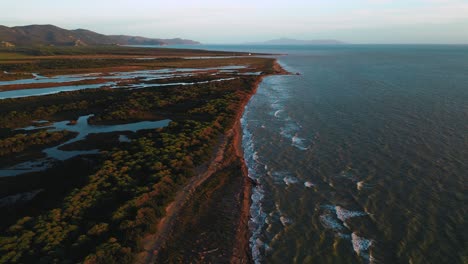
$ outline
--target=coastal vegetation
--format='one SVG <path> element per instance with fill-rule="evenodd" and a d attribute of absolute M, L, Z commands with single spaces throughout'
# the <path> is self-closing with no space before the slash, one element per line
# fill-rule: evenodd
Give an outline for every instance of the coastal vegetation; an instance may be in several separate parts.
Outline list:
<path fill-rule="evenodd" d="M 39 146 L 61 141 L 65 138 L 70 137 L 72 133 L 65 130 L 63 131 L 50 132 L 44 131 L 39 131 L 34 133 L 28 134 L 19 133 L 13 136 L 2 139 L 0 139 L 0 157 L 24 151 L 24 150 L 35 146 Z"/>
<path fill-rule="evenodd" d="M 62 47 L 36 46 L 30 47 L 0 48 L 0 81 L 31 78 L 31 73 L 48 76 L 71 74 L 100 73 L 105 76 L 113 72 L 175 68 L 194 68 L 192 69 L 236 65 L 247 65 L 251 68 L 243 70 L 247 71 L 255 68 L 259 69 L 270 70 L 272 69 L 264 65 L 264 59 L 256 57 L 247 57 L 248 53 L 195 50 L 156 48 L 145 48 L 110 46 L 86 47 Z M 229 57 L 214 60 L 209 57 L 225 57 Z M 200 59 L 184 59 L 187 57 L 200 57 Z"/>
<path fill-rule="evenodd" d="M 0 220 L 0 225 L 3 229 L 0 236 L 0 263 L 130 263 L 143 248 L 141 242 L 145 235 L 156 232 L 157 224 L 165 214 L 167 206 L 184 185 L 209 163 L 216 148 L 227 131 L 233 127 L 245 103 L 253 92 L 261 76 L 237 75 L 233 78 L 218 82 L 209 82 L 187 86 L 177 85 L 166 87 L 147 87 L 133 90 L 104 88 L 80 90 L 49 95 L 0 100 L 0 155 L 21 154 L 31 148 L 57 142 L 74 135 L 66 131 L 48 132 L 40 130 L 29 133 L 15 129 L 34 124 L 35 120 L 59 121 L 64 120 L 75 120 L 80 116 L 94 114 L 88 121 L 92 124 L 122 124 L 145 120 L 172 119 L 168 127 L 143 130 L 131 134 L 131 143 L 115 143 L 98 155 L 76 157 L 71 160 L 57 163 L 49 170 L 13 177 L 0 178 L 0 183 L 10 188 L 0 188 L 1 197 L 20 192 L 29 192 L 39 189 L 44 190 L 29 203 L 7 209 L 14 215 Z M 102 60 L 79 58 L 52 58 L 33 60 L 27 59 L 17 61 L 0 61 L 0 70 L 26 73 L 35 70 L 49 74 L 72 73 L 76 70 L 93 72 L 97 69 L 107 70 L 115 66 L 136 66 L 146 69 L 150 68 L 203 67 L 231 65 L 242 65 L 252 71 L 268 74 L 275 72 L 273 58 L 239 58 L 187 60 L 175 58 L 146 61 L 124 58 L 109 58 Z M 237 171 L 238 165 L 231 165 L 231 174 L 223 172 L 204 188 L 209 188 L 233 177 L 242 177 L 242 173 Z M 95 141 L 108 135 L 95 134 Z M 81 144 L 85 148 L 91 143 L 84 139 Z M 195 80 L 202 81 L 203 77 L 198 76 Z"/>

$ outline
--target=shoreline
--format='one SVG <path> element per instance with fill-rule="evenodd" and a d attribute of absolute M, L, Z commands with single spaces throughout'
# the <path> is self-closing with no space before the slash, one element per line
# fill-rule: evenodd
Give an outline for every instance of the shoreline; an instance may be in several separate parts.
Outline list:
<path fill-rule="evenodd" d="M 67 253 L 59 258 L 67 261 L 73 258 L 99 261 L 111 258 L 119 258 L 128 262 L 146 263 L 184 260 L 218 263 L 252 263 L 250 248 L 251 235 L 249 227 L 252 186 L 256 184 L 250 179 L 243 155 L 241 118 L 244 114 L 245 108 L 266 76 L 286 73 L 274 58 L 249 57 L 240 59 L 165 61 L 148 63 L 147 67 L 184 68 L 242 66 L 242 70 L 224 73 L 238 76 L 222 84 L 196 85 L 193 91 L 188 91 L 181 85 L 167 89 L 146 89 L 133 91 L 102 89 L 20 99 L 1 101 L 3 117 L 0 121 L 7 129 L 0 131 L 5 139 L 13 138 L 12 129 L 34 124 L 34 120 L 74 120 L 80 116 L 91 112 L 110 122 L 120 122 L 129 120 L 154 118 L 154 114 L 172 115 L 178 120 L 160 134 L 144 131 L 137 135 L 146 137 L 140 148 L 133 148 L 129 145 L 121 145 L 104 155 L 96 163 L 89 163 L 85 156 L 73 161 L 72 167 L 78 166 L 72 180 L 64 184 L 56 179 L 66 168 L 70 162 L 56 164 L 50 171 L 28 174 L 23 177 L 30 177 L 35 181 L 23 187 L 19 180 L 9 181 L 16 191 L 11 194 L 41 189 L 45 191 L 29 203 L 14 209 L 17 214 L 2 222 L 6 228 L 23 216 L 29 216 L 31 223 L 52 222 L 56 220 L 40 217 L 48 212 L 49 195 L 54 196 L 53 204 L 65 213 L 63 223 L 68 227 L 72 222 L 80 227 L 78 233 L 60 232 L 60 241 L 73 241 L 79 233 L 85 236 L 94 223 L 88 223 L 87 219 L 91 217 L 106 225 L 106 231 L 94 235 L 96 239 L 79 243 L 84 249 L 74 256 L 71 249 L 58 244 L 53 246 Z M 19 247 L 17 251 L 1 251 L 25 262 L 40 257 L 52 256 L 51 252 L 31 252 Z M 11 248 L 23 239 L 24 231 L 17 230 L 11 232 Z M 136 157 L 142 163 L 155 162 L 155 167 L 148 167 L 149 176 L 141 169 L 140 164 L 132 163 Z M 55 74 L 73 71 L 74 60 L 64 62 L 67 69 L 58 69 Z M 40 235 L 50 231 L 37 229 L 35 223 L 23 227 Z M 114 184 L 116 178 L 125 189 L 109 189 L 105 186 Z M 27 243 L 29 247 L 42 248 L 42 244 L 34 240 Z M 101 175 L 108 175 L 106 164 L 111 164 L 115 170 L 108 178 Z M 111 197 L 107 204 L 98 203 L 100 196 Z M 89 62 L 85 70 L 95 69 L 95 62 Z M 115 244 L 123 249 L 116 252 L 108 244 Z M 127 195 L 129 200 L 118 200 L 119 195 Z M 73 203 L 59 203 L 64 199 L 72 199 Z M 147 100 L 161 102 L 161 104 L 147 104 Z M 113 137 L 108 143 L 118 142 L 118 138 Z M 100 190 L 89 194 L 90 187 Z M 134 180 L 128 181 L 129 169 Z M 158 145 L 164 146 L 163 150 L 155 151 Z M 79 144 L 95 144 L 89 140 Z M 47 65 L 54 65 L 55 61 L 47 61 Z M 50 111 L 44 111 L 43 106 L 49 106 Z M 87 201 L 78 203 L 80 196 Z M 104 66 L 113 67 L 106 60 Z M 208 75 L 194 78 L 212 78 Z M 105 214 L 94 214 L 94 210 Z M 112 214 L 119 218 L 108 218 Z M 174 141 L 174 135 L 181 135 Z M 252 72 L 257 74 L 242 74 Z"/>
<path fill-rule="evenodd" d="M 252 180 L 249 178 L 247 166 L 245 162 L 242 144 L 242 130 L 241 119 L 244 113 L 246 106 L 259 87 L 266 76 L 291 74 L 282 68 L 275 59 L 272 68 L 273 73 L 260 76 L 254 82 L 251 90 L 240 103 L 233 124 L 221 137 L 212 158 L 207 167 L 191 180 L 177 193 L 175 198 L 166 208 L 166 215 L 158 221 L 156 233 L 149 234 L 142 239 L 142 246 L 143 250 L 136 254 L 134 263 L 153 263 L 157 262 L 160 253 L 168 246 L 167 243 L 174 238 L 175 226 L 184 216 L 184 208 L 189 205 L 198 190 L 203 189 L 203 185 L 217 177 L 217 174 L 222 172 L 234 164 L 239 164 L 240 168 L 240 174 L 237 169 L 238 176 L 233 175 L 240 181 L 240 188 L 235 191 L 235 199 L 239 204 L 240 210 L 238 218 L 230 224 L 235 228 L 235 239 L 233 245 L 230 249 L 229 263 L 253 263 L 250 247 L 250 241 L 251 233 L 248 225 L 250 218 Z M 210 249 L 200 255 L 211 253 Z"/>
<path fill-rule="evenodd" d="M 250 247 L 250 242 L 251 232 L 248 224 L 250 220 L 250 212 L 251 202 L 252 186 L 253 184 L 251 178 L 249 177 L 247 165 L 244 158 L 244 153 L 242 145 L 243 129 L 240 121 L 244 114 L 245 108 L 257 91 L 264 78 L 275 75 L 291 75 L 291 73 L 285 70 L 275 59 L 273 66 L 274 73 L 261 76 L 258 79 L 254 84 L 254 88 L 248 97 L 242 104 L 241 109 L 238 116 L 236 116 L 236 122 L 234 126 L 234 148 L 236 153 L 240 159 L 242 165 L 243 187 L 241 191 L 242 195 L 242 205 L 241 216 L 238 224 L 236 238 L 237 243 L 233 250 L 233 254 L 231 259 L 231 263 L 253 263 L 252 253 Z"/>

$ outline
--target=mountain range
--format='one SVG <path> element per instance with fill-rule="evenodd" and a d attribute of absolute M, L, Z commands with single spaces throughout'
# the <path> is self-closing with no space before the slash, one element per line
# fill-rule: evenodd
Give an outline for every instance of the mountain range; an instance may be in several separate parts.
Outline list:
<path fill-rule="evenodd" d="M 169 39 L 149 38 L 137 36 L 117 35 L 106 35 L 97 33 L 89 30 L 83 29 L 68 30 L 52 25 L 35 25 L 8 27 L 0 25 L 0 42 L 19 46 L 40 45 L 71 46 L 105 45 L 164 45 L 187 44 L 200 44 L 200 43 L 192 40 L 182 39 L 179 38 Z"/>
<path fill-rule="evenodd" d="M 273 45 L 332 45 L 344 44 L 346 43 L 338 40 L 328 39 L 304 40 L 302 40 L 287 38 L 278 38 L 280 39 L 275 39 L 262 42 L 248 43 L 249 44 Z"/>

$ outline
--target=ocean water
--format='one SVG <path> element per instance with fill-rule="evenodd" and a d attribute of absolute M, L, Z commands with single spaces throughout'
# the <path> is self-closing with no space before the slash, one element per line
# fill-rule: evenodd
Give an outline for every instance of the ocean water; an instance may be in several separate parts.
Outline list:
<path fill-rule="evenodd" d="M 468 263 L 467 230 L 468 130 L 468 46 L 416 45 L 284 46 L 236 46 L 206 45 L 199 48 L 222 50 L 287 53 L 288 55 L 278 57 L 281 64 L 290 72 L 300 72 L 300 76 L 273 76 L 265 78 L 247 107 L 242 120 L 244 134 L 243 145 L 250 176 L 260 184 L 253 189 L 250 227 L 252 231 L 251 245 L 253 257 L 257 263 Z"/>
<path fill-rule="evenodd" d="M 300 72 L 300 76 L 273 76 L 265 78 L 247 107 L 242 120 L 244 134 L 243 145 L 250 176 L 260 184 L 253 190 L 250 227 L 253 233 L 251 240 L 252 252 L 256 263 L 464 263 L 468 262 L 467 229 L 468 129 L 468 46 L 394 46 L 390 45 L 316 46 L 208 46 L 200 46 L 208 49 L 287 53 L 278 60 L 290 72 Z"/>

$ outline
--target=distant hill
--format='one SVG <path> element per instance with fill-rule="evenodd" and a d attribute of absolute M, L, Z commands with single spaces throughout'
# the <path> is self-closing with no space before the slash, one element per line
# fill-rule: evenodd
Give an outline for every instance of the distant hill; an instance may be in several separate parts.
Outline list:
<path fill-rule="evenodd" d="M 111 35 L 107 37 L 109 37 L 117 43 L 123 45 L 169 45 L 186 44 L 191 45 L 200 44 L 200 43 L 196 41 L 178 38 L 170 39 L 155 39 L 136 36 L 118 35 Z"/>
<path fill-rule="evenodd" d="M 280 39 L 276 39 L 263 42 L 247 43 L 249 44 L 253 44 L 274 45 L 329 45 L 331 44 L 336 45 L 340 44 L 344 44 L 346 43 L 338 40 L 328 39 L 307 40 L 302 40 L 286 38 L 278 38 Z"/>
<path fill-rule="evenodd" d="M 11 27 L 1 26 L 0 24 L 0 42 L 13 44 L 18 46 L 41 45 L 70 46 L 104 45 L 114 44 L 121 45 L 162 45 L 185 44 L 201 44 L 195 41 L 177 38 L 173 39 L 155 39 L 136 36 L 116 35 L 105 35 L 84 29 L 68 30 L 52 25 L 35 25 Z"/>

